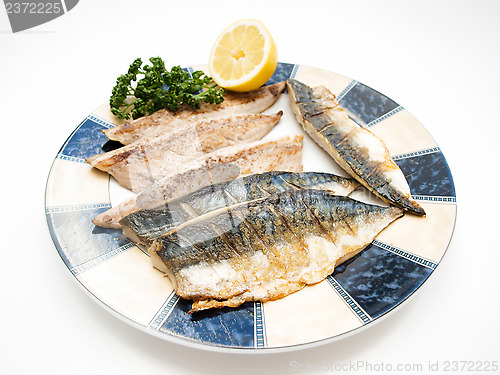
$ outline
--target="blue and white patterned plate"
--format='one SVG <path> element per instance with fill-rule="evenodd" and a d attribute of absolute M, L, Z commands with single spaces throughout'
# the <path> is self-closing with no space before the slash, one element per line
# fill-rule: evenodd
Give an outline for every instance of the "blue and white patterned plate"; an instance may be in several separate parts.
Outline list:
<path fill-rule="evenodd" d="M 360 254 L 341 266 L 325 280 L 277 301 L 248 303 L 239 307 L 189 314 L 190 303 L 180 298 L 173 292 L 170 282 L 158 271 L 152 268 L 147 254 L 122 235 L 121 231 L 95 227 L 90 220 L 120 201 L 124 193 L 113 179 L 84 162 L 86 158 L 101 152 L 107 140 L 101 130 L 121 123 L 110 114 L 108 104 L 102 105 L 80 123 L 57 154 L 50 172 L 46 189 L 46 216 L 52 239 L 64 263 L 78 281 L 95 299 L 124 320 L 147 332 L 178 343 L 215 350 L 267 351 L 299 348 L 332 341 L 372 324 L 407 300 L 429 277 L 442 259 L 453 233 L 456 214 L 455 190 L 450 170 L 440 149 L 431 136 L 415 118 L 396 102 L 367 86 L 344 76 L 311 67 L 280 63 L 269 83 L 295 78 L 311 86 L 325 85 L 335 94 L 354 120 L 384 140 L 392 156 L 407 178 L 413 196 L 425 209 L 427 216 L 422 218 L 409 214 L 390 225 Z M 303 160 L 304 170 L 323 171 L 346 175 L 307 135 L 304 140 Z M 267 137 L 272 138 L 282 134 L 303 132 L 291 113 L 289 96 L 285 93 L 268 112 L 282 109 L 285 113 L 279 124 Z M 367 201 L 378 201 L 370 194 L 360 189 L 353 197 Z M 187 69 L 206 69 L 204 65 Z"/>

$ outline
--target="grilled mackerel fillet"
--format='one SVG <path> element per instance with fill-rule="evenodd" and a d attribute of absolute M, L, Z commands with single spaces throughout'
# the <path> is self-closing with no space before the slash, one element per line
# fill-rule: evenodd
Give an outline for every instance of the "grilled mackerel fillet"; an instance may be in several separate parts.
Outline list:
<path fill-rule="evenodd" d="M 422 207 L 411 198 L 410 189 L 405 177 L 400 169 L 392 159 L 383 141 L 368 130 L 360 126 L 350 119 L 333 94 L 323 86 L 312 88 L 294 79 L 288 79 L 287 85 L 295 115 L 298 121 L 315 142 L 319 144 L 340 166 L 376 195 L 385 201 L 396 205 L 410 212 L 423 217 L 425 213 Z"/>
<path fill-rule="evenodd" d="M 333 272 L 337 265 L 357 254 L 369 244 L 377 234 L 393 221 L 403 215 L 403 211 L 396 207 L 382 207 L 367 204 L 321 190 L 295 190 L 274 194 L 269 197 L 240 204 L 200 216 L 184 223 L 171 232 L 155 240 L 148 250 L 155 266 L 166 273 L 171 280 L 177 294 L 183 298 L 193 300 L 191 312 L 224 306 L 235 307 L 247 301 L 265 301 L 279 299 L 299 290 L 307 285 L 320 282 Z"/>
<path fill-rule="evenodd" d="M 207 186 L 186 195 L 170 201 L 156 208 L 139 210 L 119 220 L 124 234 L 136 243 L 149 244 L 155 239 L 187 221 L 204 214 L 233 205 L 267 197 L 273 194 L 291 190 L 314 189 L 327 190 L 335 194 L 347 196 L 360 185 L 355 179 L 349 179 L 328 173 L 308 172 L 300 172 L 296 173 L 277 171 L 272 171 L 259 174 L 253 174 L 236 179 Z"/>

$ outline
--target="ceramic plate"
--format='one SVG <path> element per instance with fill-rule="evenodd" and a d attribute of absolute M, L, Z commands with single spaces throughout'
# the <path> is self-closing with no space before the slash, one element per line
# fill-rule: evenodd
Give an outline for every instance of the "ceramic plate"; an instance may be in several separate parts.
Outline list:
<path fill-rule="evenodd" d="M 85 162 L 86 158 L 102 152 L 107 140 L 101 130 L 119 123 L 110 113 L 107 104 L 102 105 L 79 124 L 57 154 L 50 172 L 46 189 L 46 217 L 54 244 L 67 268 L 94 299 L 126 321 L 147 332 L 178 343 L 215 350 L 231 351 L 235 350 L 256 351 L 295 349 L 331 341 L 374 324 L 408 299 L 431 275 L 441 260 L 452 236 L 456 213 L 455 190 L 450 170 L 440 148 L 421 124 L 406 110 L 390 98 L 361 83 L 344 76 L 311 67 L 280 63 L 269 83 L 295 78 L 311 86 L 325 85 L 334 93 L 352 118 L 384 140 L 392 156 L 407 178 L 413 197 L 425 209 L 427 216 L 423 218 L 408 214 L 385 229 L 363 252 L 339 267 L 321 283 L 308 287 L 281 300 L 263 303 L 249 302 L 239 307 L 189 314 L 190 302 L 179 298 L 173 291 L 169 280 L 151 266 L 147 253 L 132 243 L 118 230 L 95 227 L 90 220 L 117 204 L 129 194 L 105 173 L 92 168 Z M 304 170 L 331 172 L 346 175 L 321 148 L 305 135 L 303 154 Z M 292 115 L 288 94 L 284 93 L 268 113 L 284 110 L 284 116 L 267 138 L 303 131 Z M 363 188 L 353 194 L 354 198 L 374 202 L 380 202 Z M 206 68 L 198 65 L 187 70 Z"/>

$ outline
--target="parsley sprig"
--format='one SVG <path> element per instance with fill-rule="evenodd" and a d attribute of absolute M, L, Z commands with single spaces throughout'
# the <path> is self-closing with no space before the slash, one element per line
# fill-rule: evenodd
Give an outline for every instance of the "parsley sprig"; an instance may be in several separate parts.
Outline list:
<path fill-rule="evenodd" d="M 137 118 L 150 114 L 164 108 L 174 111 L 183 103 L 195 108 L 199 108 L 201 102 L 220 104 L 223 100 L 223 89 L 217 86 L 211 78 L 201 71 L 195 71 L 191 75 L 179 66 L 173 66 L 169 72 L 165 67 L 164 61 L 159 57 L 153 57 L 149 59 L 151 65 L 143 64 L 142 59 L 138 58 L 130 65 L 127 73 L 118 77 L 110 98 L 111 113 L 122 119 Z"/>

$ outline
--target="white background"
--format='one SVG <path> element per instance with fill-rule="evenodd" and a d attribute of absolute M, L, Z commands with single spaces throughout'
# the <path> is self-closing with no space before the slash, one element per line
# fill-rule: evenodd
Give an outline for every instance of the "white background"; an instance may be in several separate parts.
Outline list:
<path fill-rule="evenodd" d="M 4 7 L 0 5 L 0 97 L 2 148 L 2 241 L 0 261 L 0 371 L 5 374 L 87 374 L 91 373 L 148 374 L 283 374 L 304 372 L 307 366 L 323 366 L 312 373 L 332 373 L 334 369 L 362 362 L 373 365 L 373 374 L 384 365 L 421 364 L 425 374 L 429 363 L 438 363 L 442 371 L 446 360 L 498 361 L 500 249 L 496 239 L 500 225 L 498 195 L 500 185 L 498 147 L 500 68 L 500 1 L 456 1 L 431 0 L 409 1 L 314 1 L 227 1 L 81 0 L 75 8 L 62 17 L 33 29 L 12 34 Z M 86 295 L 63 264 L 51 240 L 45 220 L 44 191 L 48 172 L 56 153 L 75 127 L 96 107 L 107 100 L 115 80 L 136 57 L 162 56 L 168 66 L 206 63 L 213 41 L 226 26 L 241 18 L 257 18 L 265 23 L 277 42 L 280 61 L 314 66 L 349 76 L 384 93 L 410 111 L 432 134 L 448 160 L 457 190 L 458 214 L 454 235 L 442 263 L 410 302 L 376 325 L 340 341 L 301 351 L 261 355 L 215 353 L 182 347 L 144 333 L 116 318 Z M 363 373 L 362 368 L 351 368 L 351 373 Z"/>

